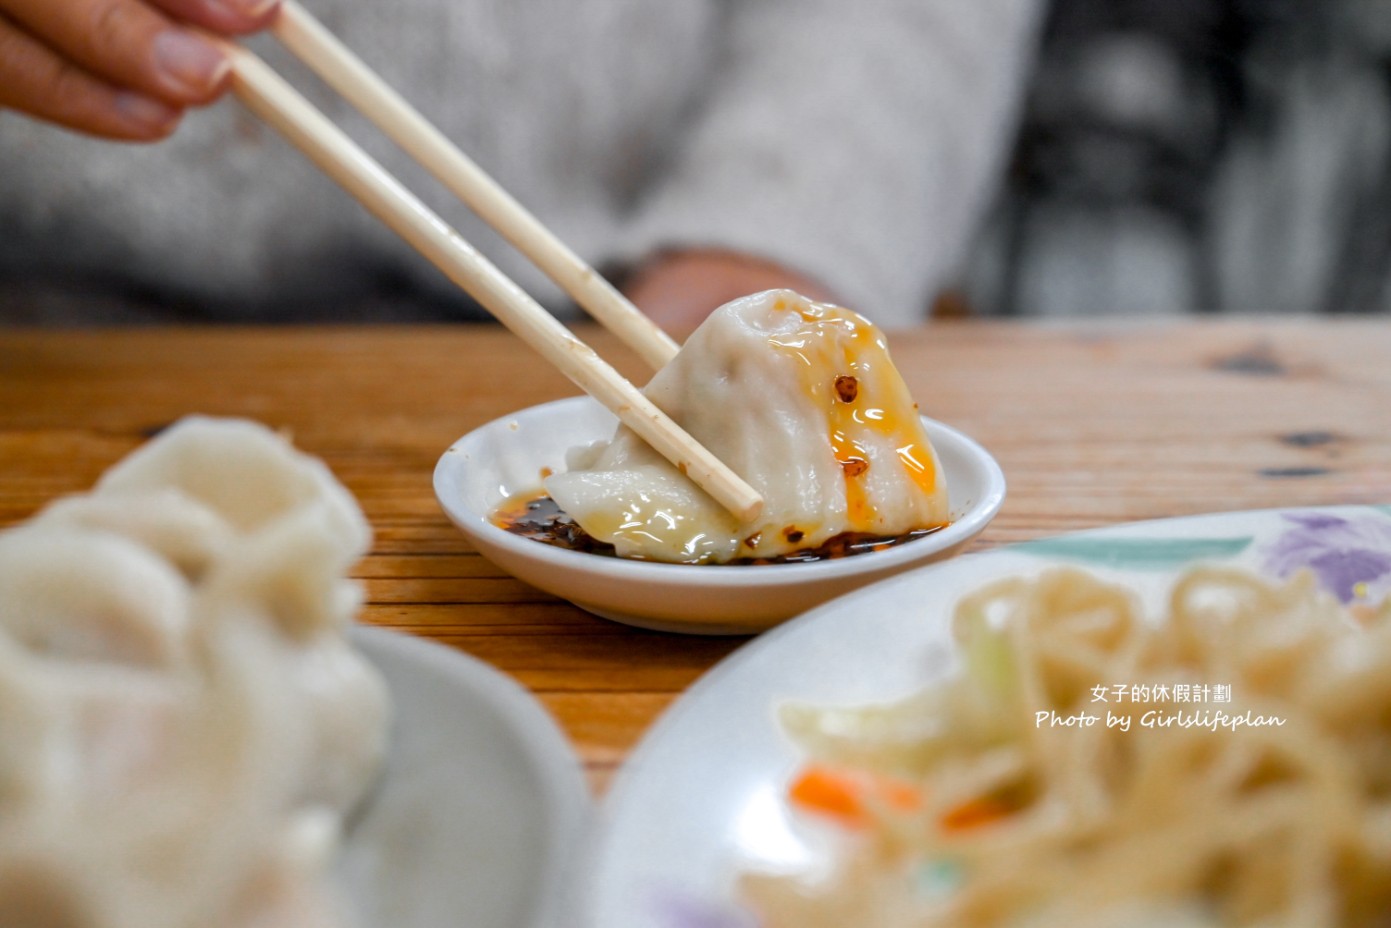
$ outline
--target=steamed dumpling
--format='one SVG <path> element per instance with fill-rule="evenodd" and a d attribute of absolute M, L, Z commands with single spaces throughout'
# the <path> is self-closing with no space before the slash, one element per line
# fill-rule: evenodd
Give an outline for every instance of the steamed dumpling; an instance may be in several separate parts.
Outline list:
<path fill-rule="evenodd" d="M 615 545 L 619 556 L 685 563 L 723 562 L 742 557 L 767 557 L 813 547 L 845 532 L 892 536 L 947 523 L 948 502 L 939 464 L 906 386 L 890 360 L 882 333 L 863 317 L 839 307 L 812 302 L 788 290 L 774 290 L 739 299 L 718 309 L 691 337 L 675 358 L 653 378 L 644 393 L 763 495 L 767 505 L 756 523 L 741 524 L 624 426 L 610 441 L 572 451 L 566 471 L 545 480 L 546 492 L 590 535 Z"/>
<path fill-rule="evenodd" d="M 38 524 L 0 533 L 0 634 L 35 655 L 61 661 L 116 661 L 136 667 L 170 667 L 184 658 L 191 589 L 183 576 L 162 557 L 131 541 L 111 533 Z"/>
<path fill-rule="evenodd" d="M 255 423 L 194 417 L 178 423 L 106 473 L 93 492 L 56 502 L 27 525 L 0 533 L 0 925 L 34 928 L 337 928 L 345 923 L 323 881 L 343 820 L 369 786 L 384 753 L 388 706 L 384 681 L 344 637 L 361 595 L 344 573 L 367 549 L 371 533 L 353 498 L 321 462 L 296 450 L 282 437 Z"/>
<path fill-rule="evenodd" d="M 0 924 L 39 928 L 239 928 L 264 925 L 290 928 L 295 922 L 263 920 L 261 913 L 280 904 L 274 897 L 291 887 L 327 913 L 333 906 L 320 881 L 326 862 L 323 851 L 305 855 L 301 821 L 326 813 L 297 799 L 298 786 L 319 761 L 313 754 L 312 723 L 305 700 L 282 675 L 274 637 L 246 626 L 219 630 L 196 623 L 191 630 L 192 655 L 178 667 L 159 671 L 125 664 L 36 660 L 0 637 L 0 812 Z"/>
<path fill-rule="evenodd" d="M 191 577 L 196 577 L 240 538 L 245 538 L 289 515 L 312 510 L 320 514 L 326 541 L 335 544 L 346 564 L 365 552 L 371 533 L 354 499 L 320 460 L 297 451 L 286 438 L 255 422 L 189 415 L 103 473 L 92 493 L 58 500 L 42 512 L 37 521 L 102 529 L 131 538 L 163 555 Z"/>

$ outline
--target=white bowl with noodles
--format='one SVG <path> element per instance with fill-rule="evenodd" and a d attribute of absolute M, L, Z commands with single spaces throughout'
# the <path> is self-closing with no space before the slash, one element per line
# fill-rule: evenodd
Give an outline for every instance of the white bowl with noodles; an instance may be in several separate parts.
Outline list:
<path fill-rule="evenodd" d="M 749 566 L 687 565 L 630 560 L 555 547 L 508 532 L 490 522 L 490 516 L 506 499 L 540 489 L 543 475 L 563 469 L 568 449 L 613 436 L 617 419 L 587 396 L 540 405 L 490 422 L 459 439 L 441 457 L 434 472 L 434 490 L 445 512 L 483 555 L 519 579 L 607 619 L 656 630 L 703 634 L 747 634 L 761 631 L 831 599 L 875 581 L 954 554 L 984 529 L 1003 504 L 1006 480 L 996 461 L 977 443 L 952 427 L 924 417 L 924 424 L 940 460 L 949 495 L 951 524 L 928 536 L 878 551 L 822 561 Z"/>

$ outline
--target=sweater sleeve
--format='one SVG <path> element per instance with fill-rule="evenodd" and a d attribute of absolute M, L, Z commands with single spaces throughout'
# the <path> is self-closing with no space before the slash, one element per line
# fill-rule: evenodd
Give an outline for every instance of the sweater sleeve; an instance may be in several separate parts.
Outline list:
<path fill-rule="evenodd" d="M 956 268 L 978 224 L 1012 133 L 1013 116 L 1035 41 L 1043 0 L 730 0 L 723 14 L 720 54 L 705 97 L 672 145 L 672 161 L 644 193 L 623 240 L 619 260 L 634 261 L 663 249 L 702 247 L 730 249 L 770 259 L 822 282 L 848 304 L 886 327 L 905 326 L 923 318 L 930 298 Z"/>

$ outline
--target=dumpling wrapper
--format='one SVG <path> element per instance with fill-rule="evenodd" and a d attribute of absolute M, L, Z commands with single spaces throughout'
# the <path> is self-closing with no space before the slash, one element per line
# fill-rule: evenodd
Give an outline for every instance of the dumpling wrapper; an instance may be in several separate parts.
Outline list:
<path fill-rule="evenodd" d="M 111 533 L 39 522 L 0 533 L 0 633 L 34 654 L 61 661 L 101 661 L 153 667 L 170 667 L 184 657 L 191 590 L 181 574 L 162 558 L 134 542 Z"/>
<path fill-rule="evenodd" d="M 299 451 L 284 437 L 253 421 L 188 415 L 106 471 L 90 493 L 59 499 L 44 509 L 34 521 L 42 524 L 80 527 L 123 535 L 164 556 L 194 582 L 240 542 L 294 515 L 313 510 L 324 527 L 319 543 L 335 546 L 345 566 L 360 557 L 370 544 L 370 529 L 354 499 L 320 460 Z"/>
<path fill-rule="evenodd" d="M 610 441 L 571 451 L 566 471 L 546 479 L 545 490 L 589 535 L 614 545 L 618 556 L 681 563 L 727 562 L 737 558 L 777 556 L 815 547 L 846 531 L 891 537 L 949 522 L 947 491 L 936 456 L 905 383 L 891 362 L 882 333 L 869 321 L 845 308 L 812 302 L 789 290 L 773 290 L 735 300 L 714 312 L 643 391 L 649 398 L 762 494 L 767 505 L 756 522 L 743 525 L 623 425 Z"/>

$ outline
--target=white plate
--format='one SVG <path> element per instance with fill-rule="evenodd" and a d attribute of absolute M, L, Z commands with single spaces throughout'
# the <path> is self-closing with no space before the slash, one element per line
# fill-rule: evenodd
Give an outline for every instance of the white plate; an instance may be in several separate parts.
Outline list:
<path fill-rule="evenodd" d="M 951 427 L 923 418 L 947 483 L 952 524 L 924 538 L 886 550 L 828 561 L 745 567 L 692 566 L 625 560 L 560 549 L 506 532 L 489 522 L 489 515 L 508 497 L 539 488 L 543 469 L 562 470 L 567 449 L 612 436 L 617 419 L 586 396 L 533 407 L 482 426 L 455 442 L 439 460 L 434 476 L 435 493 L 447 515 L 486 557 L 518 578 L 608 619 L 660 630 L 712 634 L 736 634 L 760 631 L 853 589 L 956 552 L 988 525 L 1004 501 L 1005 481 L 997 462 L 978 444 Z"/>
<path fill-rule="evenodd" d="M 601 812 L 596 851 L 584 881 L 583 917 L 571 922 L 585 928 L 747 928 L 754 923 L 731 900 L 731 884 L 741 868 L 792 868 L 815 861 L 816 854 L 785 814 L 781 796 L 800 756 L 775 722 L 776 707 L 787 700 L 837 706 L 882 701 L 913 694 L 952 665 L 947 622 L 957 598 L 991 580 L 1060 563 L 1079 564 L 1137 590 L 1148 609 L 1156 609 L 1179 569 L 1198 560 L 1241 566 L 1275 577 L 1311 565 L 1324 585 L 1343 599 L 1391 594 L 1391 507 L 1343 507 L 1223 514 L 1142 523 L 1054 538 L 937 564 L 844 597 L 775 630 L 735 652 L 694 685 L 648 734 L 614 783 Z"/>
<path fill-rule="evenodd" d="M 336 876 L 359 928 L 558 928 L 569 923 L 560 909 L 563 886 L 589 817 L 590 800 L 577 757 L 551 718 L 525 689 L 488 665 L 452 649 L 387 630 L 357 627 L 352 640 L 387 678 L 394 716 L 385 775 L 350 824 Z"/>

